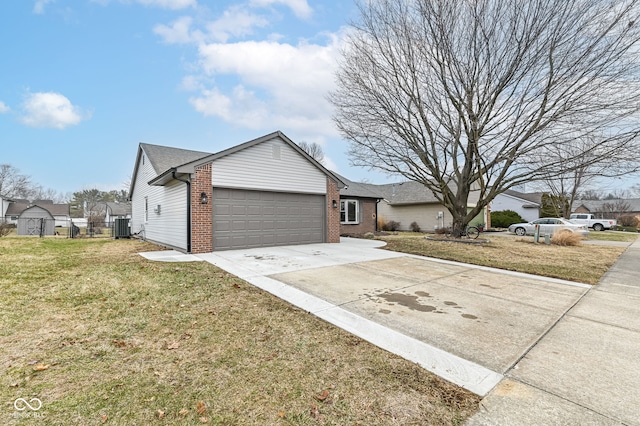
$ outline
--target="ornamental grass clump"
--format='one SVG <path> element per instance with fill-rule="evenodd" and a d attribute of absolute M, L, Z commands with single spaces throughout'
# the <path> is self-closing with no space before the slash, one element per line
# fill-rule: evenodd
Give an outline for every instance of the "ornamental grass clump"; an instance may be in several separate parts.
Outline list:
<path fill-rule="evenodd" d="M 583 238 L 580 234 L 571 231 L 566 229 L 563 229 L 555 233 L 554 233 L 551 239 L 551 243 L 555 245 L 564 246 L 576 246 L 580 245 Z"/>

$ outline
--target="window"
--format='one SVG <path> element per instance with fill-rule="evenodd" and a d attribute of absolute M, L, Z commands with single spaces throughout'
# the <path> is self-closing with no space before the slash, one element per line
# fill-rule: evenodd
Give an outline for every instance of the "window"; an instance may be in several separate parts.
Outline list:
<path fill-rule="evenodd" d="M 341 223 L 346 224 L 359 224 L 359 204 L 357 200 L 340 200 L 340 219 Z"/>
<path fill-rule="evenodd" d="M 148 222 L 148 199 L 146 196 L 144 199 L 144 219 L 145 223 Z"/>

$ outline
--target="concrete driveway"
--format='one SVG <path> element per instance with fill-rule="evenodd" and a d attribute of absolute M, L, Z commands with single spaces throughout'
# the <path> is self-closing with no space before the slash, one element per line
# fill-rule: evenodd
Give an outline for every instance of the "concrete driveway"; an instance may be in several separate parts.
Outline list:
<path fill-rule="evenodd" d="M 380 250 L 381 242 L 357 239 L 342 239 L 340 244 L 319 244 L 218 252 L 196 255 L 283 299 L 381 347 L 413 361 L 443 377 L 480 395 L 486 395 L 586 293 L 590 286 L 564 281 Z"/>

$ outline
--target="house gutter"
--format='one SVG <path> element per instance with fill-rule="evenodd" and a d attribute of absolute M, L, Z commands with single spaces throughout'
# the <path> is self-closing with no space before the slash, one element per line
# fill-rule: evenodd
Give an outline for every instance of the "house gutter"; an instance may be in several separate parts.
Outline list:
<path fill-rule="evenodd" d="M 187 253 L 191 253 L 191 245 L 192 241 L 191 232 L 191 184 L 190 180 L 180 178 L 176 175 L 176 171 L 175 167 L 172 171 L 172 176 L 174 179 L 185 183 L 187 187 Z"/>

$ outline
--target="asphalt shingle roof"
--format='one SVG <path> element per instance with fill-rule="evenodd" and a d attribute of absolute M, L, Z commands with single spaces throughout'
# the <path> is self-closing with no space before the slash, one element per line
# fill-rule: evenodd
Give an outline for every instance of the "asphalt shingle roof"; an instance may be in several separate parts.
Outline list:
<path fill-rule="evenodd" d="M 7 210 L 5 215 L 18 216 L 25 210 L 31 206 L 36 205 L 50 212 L 54 216 L 69 216 L 70 212 L 70 208 L 69 204 L 64 204 L 42 203 L 36 202 L 32 204 L 28 203 L 10 203 Z"/>
<path fill-rule="evenodd" d="M 211 155 L 212 153 L 163 146 L 141 143 L 140 145 L 146 154 L 157 175 L 160 174 L 170 169 L 202 158 Z"/>

